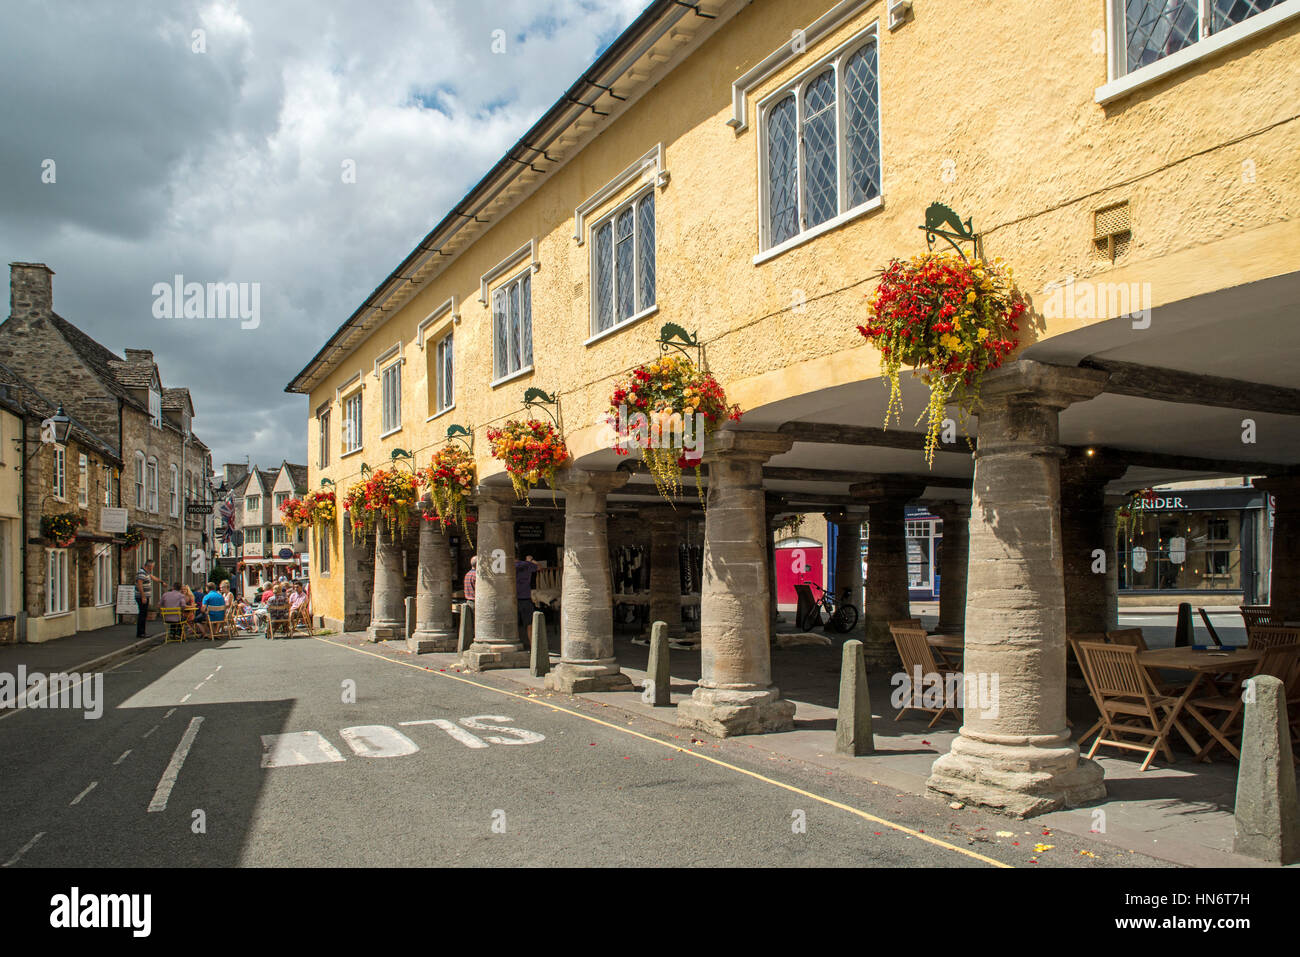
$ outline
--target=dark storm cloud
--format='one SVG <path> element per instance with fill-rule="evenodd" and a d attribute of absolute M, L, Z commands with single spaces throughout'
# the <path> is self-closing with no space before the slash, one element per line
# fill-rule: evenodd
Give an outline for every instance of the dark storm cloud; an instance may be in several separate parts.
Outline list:
<path fill-rule="evenodd" d="M 5 260 L 44 261 L 55 270 L 55 309 L 110 348 L 145 347 L 155 350 L 166 385 L 192 389 L 198 435 L 213 448 L 214 461 L 306 461 L 306 400 L 282 393 L 286 382 L 427 231 L 643 6 L 642 0 L 572 3 L 561 0 L 508 0 L 373 4 L 313 3 L 6 3 L 0 9 L 0 251 Z M 180 274 L 189 282 L 258 283 L 261 323 L 246 330 L 234 319 L 160 319 L 153 317 L 154 288 Z M 45 160 L 54 160 L 55 183 L 41 182 Z M 344 162 L 356 168 L 356 183 L 343 182 Z M 491 52 L 495 36 L 507 37 L 505 54 Z M 203 52 L 194 52 L 194 30 L 202 30 Z"/>

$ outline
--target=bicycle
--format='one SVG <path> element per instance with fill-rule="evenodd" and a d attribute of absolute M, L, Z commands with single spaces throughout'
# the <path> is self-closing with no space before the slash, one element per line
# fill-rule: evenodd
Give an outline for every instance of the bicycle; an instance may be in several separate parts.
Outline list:
<path fill-rule="evenodd" d="M 810 631 L 814 628 L 822 626 L 822 612 L 826 613 L 826 628 L 841 634 L 847 633 L 855 627 L 859 618 L 859 610 L 852 604 L 838 599 L 815 582 L 806 580 L 802 583 L 818 590 L 821 594 L 805 612 L 803 618 L 798 622 L 798 626 L 805 631 Z"/>

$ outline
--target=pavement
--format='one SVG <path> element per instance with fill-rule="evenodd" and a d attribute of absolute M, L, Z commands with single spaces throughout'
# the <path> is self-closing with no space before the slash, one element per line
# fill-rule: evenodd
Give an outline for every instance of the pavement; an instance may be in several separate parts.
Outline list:
<path fill-rule="evenodd" d="M 51 674 L 102 670 L 163 640 L 166 627 L 159 622 L 147 622 L 147 638 L 137 638 L 136 623 L 132 621 L 44 642 L 0 644 L 0 674 L 16 675 L 20 665 L 29 673 Z M 6 710 L 5 701 L 0 700 L 0 712 Z M 23 703 L 20 697 L 15 704 Z"/>
<path fill-rule="evenodd" d="M 639 710 L 639 694 L 624 694 L 616 706 L 592 696 L 549 695 L 522 682 L 519 672 L 460 675 L 433 656 L 419 656 L 346 635 L 271 641 L 258 637 L 154 645 L 103 670 L 103 716 L 92 719 L 76 709 L 22 709 L 0 714 L 0 752 L 5 755 L 6 786 L 0 790 L 0 867 L 99 866 L 263 866 L 524 865 L 1033 867 L 1159 866 L 1162 861 L 1082 835 L 934 801 L 870 776 L 773 750 L 770 737 L 718 740 L 688 733 Z M 675 657 L 675 674 L 699 666 L 684 653 Z"/>

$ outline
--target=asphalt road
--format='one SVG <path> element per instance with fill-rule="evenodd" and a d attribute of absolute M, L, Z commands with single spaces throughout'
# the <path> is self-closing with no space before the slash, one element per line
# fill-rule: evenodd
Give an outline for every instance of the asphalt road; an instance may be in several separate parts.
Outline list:
<path fill-rule="evenodd" d="M 582 866 L 1036 866 L 1139 866 L 1159 863 L 1064 834 L 1044 835 L 1033 825 L 946 805 L 771 755 L 741 739 L 718 742 L 577 698 L 528 694 L 499 674 L 467 675 L 430 671 L 414 660 L 328 638 L 269 642 L 260 638 L 158 646 L 104 674 L 104 715 L 89 721 L 77 710 L 22 710 L 0 715 L 4 787 L 0 791 L 0 866 Z M 1051 853 L 1035 854 L 1035 843 L 1052 844 Z"/>

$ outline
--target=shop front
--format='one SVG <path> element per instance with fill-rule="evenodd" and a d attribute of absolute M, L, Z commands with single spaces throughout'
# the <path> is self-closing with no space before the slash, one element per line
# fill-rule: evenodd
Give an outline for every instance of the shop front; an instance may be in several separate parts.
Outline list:
<path fill-rule="evenodd" d="M 942 521 L 922 506 L 907 506 L 905 512 L 909 599 L 913 601 L 934 601 L 938 599 L 940 586 L 939 563 L 939 550 L 942 540 Z"/>
<path fill-rule="evenodd" d="M 1141 508 L 1133 508 L 1130 519 L 1119 521 L 1117 549 L 1120 598 L 1126 604 L 1156 603 L 1213 600 L 1217 604 L 1253 604 L 1266 592 L 1268 559 L 1267 494 L 1258 488 L 1230 488 L 1161 490 L 1142 500 Z"/>

